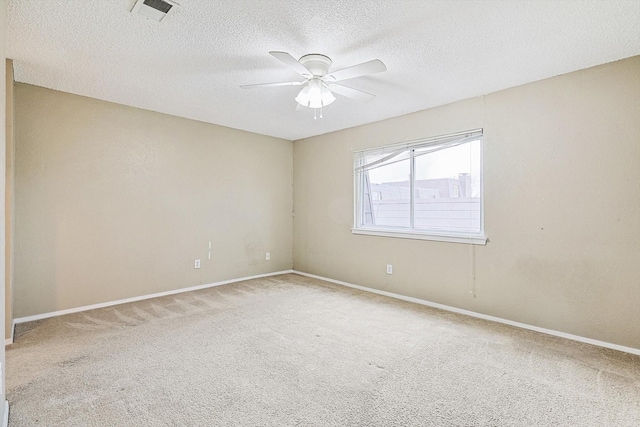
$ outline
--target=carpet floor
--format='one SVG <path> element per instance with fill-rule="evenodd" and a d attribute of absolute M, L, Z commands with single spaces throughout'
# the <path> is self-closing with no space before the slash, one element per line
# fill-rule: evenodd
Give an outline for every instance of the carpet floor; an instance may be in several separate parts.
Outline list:
<path fill-rule="evenodd" d="M 382 297 L 293 274 L 288 274 L 105 308 L 19 325 L 15 343 L 6 349 L 7 397 L 10 403 L 10 426 L 380 426 L 640 426 L 640 357 Z"/>

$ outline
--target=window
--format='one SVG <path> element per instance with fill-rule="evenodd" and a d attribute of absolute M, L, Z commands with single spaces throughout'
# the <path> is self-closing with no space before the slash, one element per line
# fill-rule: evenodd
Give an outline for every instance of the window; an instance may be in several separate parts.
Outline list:
<path fill-rule="evenodd" d="M 354 153 L 355 202 L 355 218 L 353 232 L 357 234 L 369 234 L 386 236 L 482 244 L 486 243 L 483 226 L 482 178 L 482 129 L 458 134 L 432 138 L 360 151 Z"/>

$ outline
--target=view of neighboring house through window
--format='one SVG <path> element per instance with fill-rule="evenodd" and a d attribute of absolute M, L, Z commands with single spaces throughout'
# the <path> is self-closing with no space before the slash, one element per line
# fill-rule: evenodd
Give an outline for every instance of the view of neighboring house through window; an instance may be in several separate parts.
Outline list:
<path fill-rule="evenodd" d="M 354 162 L 356 204 L 354 233 L 391 235 L 398 233 L 405 237 L 427 238 L 431 236 L 452 237 L 456 241 L 468 241 L 464 238 L 479 239 L 473 243 L 484 243 L 482 209 L 482 130 L 394 145 L 356 152 Z"/>

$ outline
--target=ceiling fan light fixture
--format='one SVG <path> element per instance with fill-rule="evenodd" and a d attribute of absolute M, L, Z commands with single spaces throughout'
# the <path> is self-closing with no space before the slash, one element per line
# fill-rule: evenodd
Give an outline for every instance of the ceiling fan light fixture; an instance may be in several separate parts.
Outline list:
<path fill-rule="evenodd" d="M 314 79 L 309 82 L 299 93 L 295 100 L 301 105 L 311 108 L 321 108 L 330 104 L 335 101 L 335 98 L 331 91 L 320 81 Z"/>

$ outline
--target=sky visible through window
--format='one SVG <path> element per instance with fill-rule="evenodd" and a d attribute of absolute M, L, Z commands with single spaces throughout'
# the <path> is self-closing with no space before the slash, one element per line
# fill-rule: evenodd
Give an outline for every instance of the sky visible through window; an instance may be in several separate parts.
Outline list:
<path fill-rule="evenodd" d="M 478 197 L 479 190 L 481 145 L 480 141 L 476 140 L 464 144 L 421 156 L 416 158 L 416 179 L 420 180 L 444 178 L 458 179 L 458 174 L 465 173 L 470 174 L 472 183 L 472 197 Z M 370 170 L 369 175 L 372 184 L 378 184 L 396 182 L 407 182 L 410 178 L 410 166 L 409 159 Z"/>

